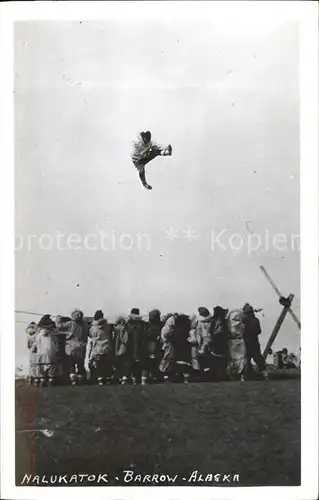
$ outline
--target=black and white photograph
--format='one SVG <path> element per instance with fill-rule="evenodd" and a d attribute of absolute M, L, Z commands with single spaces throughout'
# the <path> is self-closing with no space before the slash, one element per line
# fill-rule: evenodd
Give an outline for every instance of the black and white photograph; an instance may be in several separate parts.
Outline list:
<path fill-rule="evenodd" d="M 14 229 L 14 289 L 12 330 L 1 333 L 14 339 L 14 443 L 14 484 L 19 491 L 41 489 L 43 498 L 52 488 L 87 487 L 112 488 L 114 496 L 124 498 L 126 486 L 154 492 L 160 487 L 175 488 L 188 486 L 191 497 L 210 487 L 210 498 L 249 487 L 298 487 L 302 486 L 302 374 L 310 352 L 318 349 L 317 318 L 312 321 L 302 308 L 301 219 L 301 44 L 304 31 L 297 16 L 281 15 L 267 2 L 220 2 L 181 2 L 101 2 L 104 14 L 100 16 L 98 5 L 81 18 L 81 4 L 88 9 L 90 2 L 71 2 L 64 18 L 51 4 L 50 17 L 38 15 L 14 19 L 12 30 Z M 277 2 L 292 6 L 313 2 Z"/>

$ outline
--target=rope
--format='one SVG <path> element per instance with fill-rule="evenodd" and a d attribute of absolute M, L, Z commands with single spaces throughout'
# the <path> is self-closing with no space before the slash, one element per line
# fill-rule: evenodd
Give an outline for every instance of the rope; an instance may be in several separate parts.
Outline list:
<path fill-rule="evenodd" d="M 40 317 L 44 316 L 44 314 L 32 312 L 27 311 L 15 310 L 15 313 L 20 314 L 24 314 L 31 315 L 42 316 Z M 53 317 L 55 317 L 54 315 Z"/>

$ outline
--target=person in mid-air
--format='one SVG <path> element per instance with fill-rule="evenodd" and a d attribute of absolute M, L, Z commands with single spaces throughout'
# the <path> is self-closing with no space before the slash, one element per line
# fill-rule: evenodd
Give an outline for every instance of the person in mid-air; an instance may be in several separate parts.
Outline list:
<path fill-rule="evenodd" d="M 137 140 L 133 144 L 133 149 L 131 157 L 134 165 L 137 169 L 139 173 L 139 176 L 143 185 L 147 189 L 152 189 L 152 187 L 147 183 L 145 175 L 145 165 L 158 156 L 171 156 L 172 152 L 172 146 L 168 145 L 165 149 L 152 141 L 151 132 L 147 131 L 145 132 L 141 132 Z"/>

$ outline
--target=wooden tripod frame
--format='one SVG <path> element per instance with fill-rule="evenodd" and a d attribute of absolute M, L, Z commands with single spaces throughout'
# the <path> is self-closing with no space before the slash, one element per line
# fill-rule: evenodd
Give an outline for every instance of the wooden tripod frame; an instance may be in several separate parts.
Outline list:
<path fill-rule="evenodd" d="M 260 268 L 267 280 L 271 285 L 274 290 L 279 297 L 279 301 L 283 308 L 279 317 L 270 336 L 266 346 L 263 353 L 263 357 L 266 358 L 269 353 L 272 346 L 277 336 L 283 322 L 288 312 L 289 312 L 293 319 L 296 323 L 300 330 L 301 329 L 301 325 L 300 321 L 291 308 L 291 304 L 294 298 L 294 294 L 291 294 L 286 298 L 283 297 L 278 288 L 270 277 L 263 265 Z"/>

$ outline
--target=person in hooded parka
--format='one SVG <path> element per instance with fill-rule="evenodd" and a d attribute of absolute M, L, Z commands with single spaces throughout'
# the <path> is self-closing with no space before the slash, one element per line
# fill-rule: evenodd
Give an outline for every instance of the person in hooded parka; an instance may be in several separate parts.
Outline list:
<path fill-rule="evenodd" d="M 114 335 L 114 344 L 115 366 L 115 372 L 117 380 L 124 385 L 128 382 L 128 378 L 130 374 L 130 366 L 131 366 L 128 341 L 128 334 L 126 322 L 124 316 L 118 316 L 115 322 L 113 331 Z"/>
<path fill-rule="evenodd" d="M 112 327 L 105 318 L 102 311 L 98 309 L 95 313 L 89 332 L 89 336 L 91 340 L 90 345 L 90 349 L 88 354 L 89 364 L 92 363 L 94 366 L 98 385 L 102 385 L 111 383 L 113 370 L 112 363 L 113 359 L 112 340 Z"/>
<path fill-rule="evenodd" d="M 199 307 L 198 310 L 196 328 L 196 332 L 200 343 L 198 352 L 201 372 L 206 378 L 212 369 L 212 365 L 213 359 L 211 355 L 212 333 L 212 316 L 209 310 L 205 307 Z"/>
<path fill-rule="evenodd" d="M 161 314 L 158 309 L 154 309 L 149 312 L 149 320 L 145 327 L 145 341 L 143 351 L 144 355 L 142 361 L 142 383 L 143 385 L 147 383 L 147 381 L 154 380 L 158 380 L 159 376 L 158 367 L 160 354 L 161 328 L 162 330 Z"/>
<path fill-rule="evenodd" d="M 163 377 L 165 382 L 171 379 L 173 374 L 174 368 L 174 347 L 172 341 L 173 333 L 175 325 L 175 314 L 169 313 L 165 314 L 162 320 L 163 326 L 161 332 L 161 346 L 162 354 L 159 366 L 159 370 Z"/>
<path fill-rule="evenodd" d="M 59 330 L 65 332 L 65 346 L 66 360 L 68 368 L 68 372 L 71 385 L 82 384 L 86 379 L 86 372 L 84 364 L 85 360 L 89 329 L 86 320 L 85 322 L 83 312 L 76 308 L 71 315 L 71 321 L 59 324 Z"/>
<path fill-rule="evenodd" d="M 36 334 L 38 330 L 38 326 L 35 322 L 31 322 L 26 328 L 27 340 L 27 345 L 29 352 L 29 364 L 28 379 L 28 383 L 31 384 L 34 382 L 37 377 L 37 354 L 32 349 L 34 343 L 36 338 Z"/>
<path fill-rule="evenodd" d="M 67 322 L 71 321 L 71 318 L 66 316 L 57 315 L 55 320 L 58 333 L 58 355 L 61 365 L 61 370 L 62 374 L 61 381 L 65 385 L 68 381 L 68 367 L 66 353 L 65 354 L 66 335 L 60 331 L 60 325 Z"/>
<path fill-rule="evenodd" d="M 38 324 L 38 326 L 34 341 L 32 345 L 32 352 L 36 354 L 36 363 L 35 384 L 45 385 L 48 382 L 50 386 L 57 381 L 61 374 L 61 364 L 58 356 L 59 348 L 56 326 L 48 313 L 41 318 Z"/>
<path fill-rule="evenodd" d="M 213 358 L 213 375 L 215 379 L 224 379 L 227 373 L 228 353 L 228 337 L 229 339 L 228 323 L 226 317 L 228 313 L 228 309 L 224 309 L 219 306 L 214 307 L 214 312 L 212 320 L 211 335 L 211 354 Z"/>
<path fill-rule="evenodd" d="M 153 187 L 149 185 L 146 180 L 145 167 L 148 163 L 158 156 L 171 156 L 172 152 L 172 146 L 163 147 L 155 143 L 152 139 L 152 135 L 150 131 L 146 131 L 140 133 L 136 141 L 133 142 L 133 147 L 131 155 L 132 160 L 135 167 L 138 170 L 140 179 L 143 186 L 150 191 Z"/>
<path fill-rule="evenodd" d="M 227 368 L 227 372 L 230 379 L 239 379 L 244 382 L 247 369 L 246 347 L 244 339 L 244 333 L 243 312 L 241 309 L 237 309 L 230 312 L 227 319 L 228 323 L 229 338 L 228 341 L 229 355 Z"/>
<path fill-rule="evenodd" d="M 161 333 L 162 345 L 164 352 L 164 354 L 160 364 L 160 370 L 164 376 L 164 381 L 171 381 L 176 377 L 181 378 L 186 384 L 189 380 L 191 368 L 191 349 L 188 341 L 190 328 L 190 319 L 187 315 L 183 314 L 174 313 L 167 319 Z"/>
<path fill-rule="evenodd" d="M 146 355 L 146 337 L 145 324 L 138 308 L 133 308 L 128 318 L 127 323 L 128 340 L 127 345 L 127 359 L 128 363 L 125 374 L 126 380 L 131 377 L 133 385 L 135 385 L 141 381 L 142 361 Z"/>
<path fill-rule="evenodd" d="M 188 383 L 190 377 L 191 367 L 191 358 L 190 345 L 188 341 L 190 329 L 190 319 L 188 315 L 182 313 L 175 315 L 175 323 L 172 337 L 172 341 L 174 348 L 174 354 L 175 374 L 179 377 L 181 377 L 184 382 Z"/>
<path fill-rule="evenodd" d="M 247 367 L 248 373 L 253 374 L 253 369 L 251 363 L 251 359 L 253 359 L 257 366 L 258 370 L 263 377 L 263 378 L 268 379 L 268 375 L 266 369 L 266 365 L 265 360 L 262 355 L 259 340 L 259 336 L 261 333 L 261 328 L 259 320 L 255 315 L 254 309 L 250 304 L 246 303 L 243 308 L 244 337 L 246 348 L 247 363 Z"/>
<path fill-rule="evenodd" d="M 202 343 L 202 337 L 199 333 L 197 328 L 198 320 L 198 315 L 194 314 L 190 319 L 190 330 L 189 334 L 188 341 L 190 345 L 191 361 L 191 373 L 194 380 L 201 380 L 201 370 L 199 358 L 200 357 L 199 353 Z"/>
<path fill-rule="evenodd" d="M 211 369 L 211 358 L 210 354 L 211 336 L 211 329 L 212 317 L 209 311 L 206 307 L 199 307 L 196 314 L 191 320 L 191 326 L 188 341 L 191 345 L 191 361 L 193 374 L 195 378 L 206 376 Z"/>

